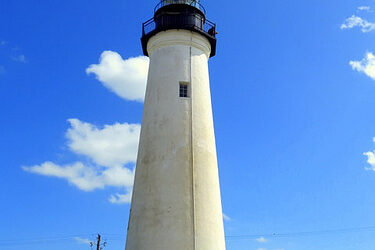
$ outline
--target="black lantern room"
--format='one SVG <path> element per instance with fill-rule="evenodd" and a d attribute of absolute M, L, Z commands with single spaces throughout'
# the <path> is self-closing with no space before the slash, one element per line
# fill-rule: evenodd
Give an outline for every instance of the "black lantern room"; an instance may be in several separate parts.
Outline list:
<path fill-rule="evenodd" d="M 216 25 L 205 18 L 206 12 L 203 6 L 199 2 L 199 0 L 163 0 L 154 8 L 154 17 L 144 23 L 143 24 L 143 29 L 141 41 L 144 55 L 148 56 L 147 47 L 148 42 L 151 37 L 161 31 L 164 31 L 172 29 L 182 29 L 194 31 L 202 35 L 208 39 L 211 45 L 211 53 L 210 58 L 216 54 Z"/>

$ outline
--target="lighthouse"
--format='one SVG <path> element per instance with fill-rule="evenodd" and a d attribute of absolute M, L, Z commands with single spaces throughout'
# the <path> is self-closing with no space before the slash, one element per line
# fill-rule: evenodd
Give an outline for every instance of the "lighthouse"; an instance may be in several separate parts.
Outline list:
<path fill-rule="evenodd" d="M 131 207 L 127 233 L 126 250 L 225 250 L 224 232 L 219 180 L 210 90 L 208 60 L 216 54 L 216 25 L 206 19 L 206 11 L 199 1 L 187 0 L 163 0 L 155 8 L 153 18 L 144 23 L 141 41 L 143 52 L 150 60 L 141 132 Z"/>

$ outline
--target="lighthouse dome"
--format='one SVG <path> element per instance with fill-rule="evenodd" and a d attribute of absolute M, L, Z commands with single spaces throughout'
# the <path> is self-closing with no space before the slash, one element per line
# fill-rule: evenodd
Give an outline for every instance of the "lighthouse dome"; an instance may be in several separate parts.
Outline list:
<path fill-rule="evenodd" d="M 201 5 L 199 0 L 163 0 L 159 2 L 159 3 L 155 8 L 155 12 L 156 12 L 161 8 L 171 5 L 188 5 L 200 10 L 205 16 L 206 12 L 202 4 Z"/>
<path fill-rule="evenodd" d="M 142 35 L 141 41 L 144 54 L 148 56 L 147 48 L 147 44 L 150 38 L 160 32 L 173 29 L 188 30 L 196 32 L 208 39 L 211 45 L 211 56 L 214 56 L 216 52 L 216 25 L 208 20 L 206 18 L 206 12 L 202 4 L 201 5 L 199 0 L 162 0 L 156 6 L 154 12 L 154 17 L 143 24 Z"/>

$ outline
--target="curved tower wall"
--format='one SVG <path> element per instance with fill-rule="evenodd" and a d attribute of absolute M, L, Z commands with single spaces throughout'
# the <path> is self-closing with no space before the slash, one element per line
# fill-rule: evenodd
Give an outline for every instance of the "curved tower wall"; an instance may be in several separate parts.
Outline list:
<path fill-rule="evenodd" d="M 150 63 L 137 164 L 134 188 L 127 237 L 126 250 L 224 250 L 225 246 L 215 141 L 209 81 L 208 60 L 210 53 L 210 43 L 206 38 L 195 32 L 184 30 L 168 30 L 158 33 L 149 40 L 147 47 L 150 58 Z M 180 82 L 188 85 L 188 97 L 179 97 Z"/>

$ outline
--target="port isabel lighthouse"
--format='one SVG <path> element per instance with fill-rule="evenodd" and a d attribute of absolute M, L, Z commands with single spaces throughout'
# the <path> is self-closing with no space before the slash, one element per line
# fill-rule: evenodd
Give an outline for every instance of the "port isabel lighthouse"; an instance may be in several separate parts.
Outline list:
<path fill-rule="evenodd" d="M 134 187 L 127 234 L 126 250 L 225 250 L 223 222 L 213 121 L 209 78 L 208 59 L 216 54 L 216 25 L 206 19 L 206 11 L 199 1 L 187 0 L 163 0 L 155 8 L 153 18 L 143 24 L 143 32 L 141 40 L 144 54 L 150 58 L 150 62 L 136 170 Z"/>

